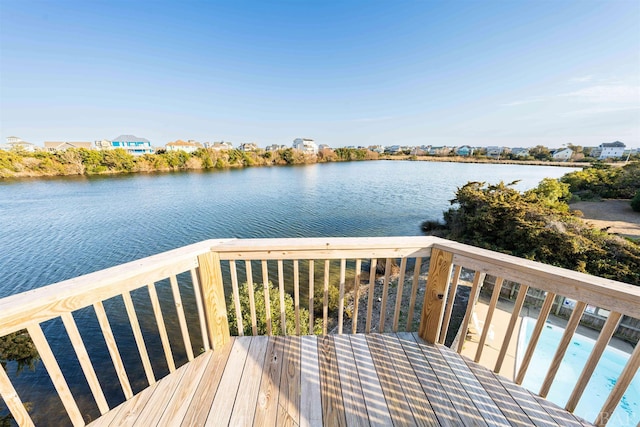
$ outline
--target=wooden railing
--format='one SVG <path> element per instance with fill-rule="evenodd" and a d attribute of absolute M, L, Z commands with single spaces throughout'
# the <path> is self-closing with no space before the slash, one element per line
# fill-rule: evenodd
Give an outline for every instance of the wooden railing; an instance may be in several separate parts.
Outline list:
<path fill-rule="evenodd" d="M 48 375 L 73 425 L 82 425 L 119 404 L 204 351 L 218 348 L 230 339 L 229 313 L 234 312 L 237 333 L 259 333 L 258 323 L 263 323 L 269 335 L 278 321 L 282 332 L 320 329 L 319 333 L 417 331 L 422 338 L 433 343 L 444 343 L 451 323 L 453 304 L 461 276 L 471 272 L 473 279 L 464 317 L 458 329 L 456 351 L 461 352 L 478 296 L 487 274 L 496 278 L 484 324 L 491 324 L 504 280 L 520 284 L 494 370 L 501 372 L 529 288 L 547 292 L 531 338 L 514 380 L 522 383 L 555 298 L 560 295 L 577 301 L 539 395 L 546 396 L 587 304 L 611 311 L 602 331 L 565 408 L 573 412 L 596 365 L 623 316 L 640 319 L 640 287 L 599 278 L 432 237 L 391 237 L 387 238 L 348 238 L 211 240 L 2 299 L 0 303 L 0 337 L 25 330 L 34 343 Z M 19 425 L 34 425 L 20 395 L 23 383 L 0 368 L 0 394 Z M 597 423 L 604 425 L 640 366 L 640 345 L 636 347 L 604 405 Z M 246 316 L 240 293 L 243 283 L 248 290 L 263 289 L 263 301 L 256 301 L 254 292 L 248 292 L 249 312 Z M 78 365 L 86 381 L 83 386 L 75 375 L 71 385 L 63 373 Z M 481 361 L 489 327 L 483 328 L 474 360 Z M 102 357 L 115 372 L 114 380 L 94 366 Z M 110 381 L 117 381 L 121 393 L 106 393 Z M 285 298 L 293 298 L 294 314 L 286 314 Z M 334 286 L 338 294 L 336 307 L 329 306 Z M 269 290 L 277 284 L 277 301 L 271 301 Z M 258 305 L 263 306 L 264 319 L 258 319 Z M 271 304 L 281 307 L 272 319 Z M 95 330 L 85 331 L 92 322 L 97 323 Z M 308 320 L 301 315 L 308 310 Z M 91 392 L 82 394 L 83 387 Z"/>

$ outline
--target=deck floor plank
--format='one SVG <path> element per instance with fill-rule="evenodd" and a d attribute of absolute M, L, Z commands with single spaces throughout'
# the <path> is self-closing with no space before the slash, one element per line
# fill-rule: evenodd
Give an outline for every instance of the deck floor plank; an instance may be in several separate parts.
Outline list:
<path fill-rule="evenodd" d="M 220 382 L 219 386 L 208 415 L 205 426 L 228 426 L 231 417 L 237 394 L 248 353 L 253 337 L 237 337 L 234 342 L 231 352 Z"/>
<path fill-rule="evenodd" d="M 194 396 L 186 413 L 181 425 L 185 427 L 204 425 L 207 419 L 208 411 L 202 410 L 202 408 L 211 408 L 228 359 L 236 338 L 232 338 L 220 351 L 214 351 L 209 361 L 202 379 L 198 385 Z"/>
<path fill-rule="evenodd" d="M 320 382 L 317 336 L 303 336 L 301 339 L 301 380 L 300 427 L 323 427 Z"/>
<path fill-rule="evenodd" d="M 278 402 L 277 426 L 298 426 L 300 422 L 300 341 L 299 337 L 286 337 L 285 340 L 283 364 L 280 383 L 280 392 Z"/>
<path fill-rule="evenodd" d="M 347 426 L 493 426 L 582 427 L 592 425 L 523 388 L 443 346 L 427 344 L 414 333 L 368 334 L 291 337 L 235 337 L 222 349 L 206 352 L 94 421 L 91 426 L 127 426 L 131 425 L 188 426 L 300 426 L 304 427 Z"/>
<path fill-rule="evenodd" d="M 448 396 L 444 393 L 433 391 L 439 391 L 443 387 L 428 361 L 424 357 L 412 333 L 402 332 L 397 335 L 409 362 L 410 362 L 418 380 L 430 403 L 441 426 L 448 427 L 457 427 L 462 425 L 462 421 Z"/>
<path fill-rule="evenodd" d="M 488 425 L 481 415 L 463 386 L 442 355 L 435 345 L 426 343 L 416 336 L 416 340 L 420 349 L 431 365 L 444 391 L 448 396 L 465 426 L 486 426 Z"/>
<path fill-rule="evenodd" d="M 387 352 L 385 344 L 381 334 L 371 334 L 366 336 L 370 350 L 389 410 L 394 425 L 413 426 L 417 425 L 416 420 L 414 419 L 410 404 L 407 400 L 398 379 L 394 366 L 395 360 L 392 360 Z"/>
<path fill-rule="evenodd" d="M 275 425 L 277 419 L 279 394 L 280 390 L 280 381 L 284 356 L 284 348 L 285 340 L 281 337 L 271 337 L 267 345 L 265 359 L 255 412 L 254 421 L 254 425 L 258 426 L 269 425 Z"/>
<path fill-rule="evenodd" d="M 340 378 L 334 373 L 338 372 L 338 368 L 333 340 L 331 336 L 327 335 L 319 338 L 318 345 L 319 360 L 321 387 L 321 396 L 323 412 L 323 424 L 340 427 L 346 426 L 345 410 L 343 404 Z"/>
<path fill-rule="evenodd" d="M 418 426 L 440 426 L 434 411 L 426 395 L 423 390 L 419 381 L 401 345 L 397 336 L 389 334 L 390 335 L 382 335 L 390 360 L 393 362 L 398 380 Z"/>
<path fill-rule="evenodd" d="M 345 416 L 347 425 L 357 427 L 370 425 L 368 421 L 366 406 L 358 374 L 351 344 L 348 336 L 344 335 L 336 335 L 333 337 L 338 365 L 338 372 L 342 389 L 342 394 L 345 411 Z"/>
<path fill-rule="evenodd" d="M 238 390 L 238 397 L 235 402 L 231 418 L 229 422 L 229 426 L 252 426 L 254 418 L 258 397 L 269 336 L 257 336 L 252 339 L 245 364 Z"/>
<path fill-rule="evenodd" d="M 458 379 L 487 423 L 492 426 L 510 427 L 510 423 L 496 404 L 489 395 L 477 378 L 468 367 L 459 354 L 445 346 L 439 346 L 435 347 L 439 350 L 454 374 Z"/>
<path fill-rule="evenodd" d="M 350 340 L 354 356 L 357 361 L 356 365 L 370 424 L 373 427 L 384 427 L 392 425 L 392 421 L 370 351 L 364 334 L 350 335 Z"/>

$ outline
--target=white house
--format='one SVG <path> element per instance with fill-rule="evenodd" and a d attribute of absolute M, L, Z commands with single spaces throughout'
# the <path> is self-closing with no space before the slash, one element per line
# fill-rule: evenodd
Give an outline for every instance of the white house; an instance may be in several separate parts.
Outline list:
<path fill-rule="evenodd" d="M 294 139 L 292 147 L 297 150 L 304 152 L 306 154 L 318 154 L 318 147 L 316 143 L 315 143 L 313 139 L 303 138 Z"/>
<path fill-rule="evenodd" d="M 223 141 L 221 142 L 214 142 L 213 144 L 209 143 L 205 143 L 205 147 L 208 148 L 218 151 L 231 150 L 233 149 L 233 145 L 229 142 L 225 142 Z"/>
<path fill-rule="evenodd" d="M 601 150 L 599 157 L 599 159 L 612 158 L 618 158 L 623 156 L 625 149 L 625 144 L 619 141 L 617 141 L 610 143 L 602 143 L 599 147 Z"/>
<path fill-rule="evenodd" d="M 86 149 L 92 149 L 92 142 L 79 142 L 45 141 L 44 146 L 45 150 L 51 152 L 61 151 L 65 151 L 71 148 L 77 149 L 81 148 Z"/>
<path fill-rule="evenodd" d="M 121 135 L 111 141 L 104 139 L 99 141 L 95 141 L 96 148 L 103 150 L 111 150 L 121 148 L 128 152 L 130 154 L 135 155 L 152 154 L 154 151 L 149 140 L 132 135 Z"/>
<path fill-rule="evenodd" d="M 34 152 L 40 149 L 33 144 L 22 140 L 20 137 L 11 136 L 6 138 L 6 144 L 0 145 L 0 149 L 6 151 L 20 150 L 30 152 Z"/>
<path fill-rule="evenodd" d="M 192 153 L 204 146 L 200 143 L 192 140 L 185 141 L 181 140 L 176 141 L 165 144 L 166 151 L 184 151 L 188 153 Z"/>
<path fill-rule="evenodd" d="M 565 149 L 561 149 L 557 150 L 552 154 L 553 160 L 558 161 L 566 161 L 570 160 L 573 154 L 573 150 L 569 148 L 563 148 Z"/>

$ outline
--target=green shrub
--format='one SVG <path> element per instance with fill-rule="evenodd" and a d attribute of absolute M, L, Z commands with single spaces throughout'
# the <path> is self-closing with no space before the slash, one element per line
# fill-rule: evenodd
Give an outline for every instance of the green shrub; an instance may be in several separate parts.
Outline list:
<path fill-rule="evenodd" d="M 264 287 L 261 282 L 260 284 L 254 284 L 253 289 L 257 323 L 257 331 L 258 335 L 267 335 L 266 309 L 264 295 Z M 268 285 L 269 293 L 270 307 L 272 330 L 272 335 L 282 335 L 279 291 L 270 281 Z M 249 287 L 247 283 L 244 283 L 239 290 L 243 329 L 244 335 L 253 335 L 252 329 L 249 296 Z M 287 335 L 296 335 L 295 318 L 295 307 L 293 298 L 286 292 L 284 296 L 286 332 Z M 229 302 L 227 309 L 231 335 L 238 335 L 236 311 L 233 302 Z M 300 322 L 300 332 L 303 336 L 309 334 L 309 311 L 301 306 L 299 310 Z M 316 319 L 313 333 L 321 333 L 321 319 Z"/>

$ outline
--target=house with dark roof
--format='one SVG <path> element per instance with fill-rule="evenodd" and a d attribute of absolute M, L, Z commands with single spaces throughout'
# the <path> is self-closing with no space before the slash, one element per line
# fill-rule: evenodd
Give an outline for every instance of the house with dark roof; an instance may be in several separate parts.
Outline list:
<path fill-rule="evenodd" d="M 601 151 L 598 159 L 613 158 L 623 157 L 626 145 L 620 141 L 616 141 L 611 143 L 602 143 L 599 147 Z"/>

